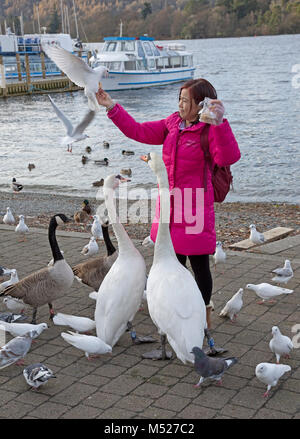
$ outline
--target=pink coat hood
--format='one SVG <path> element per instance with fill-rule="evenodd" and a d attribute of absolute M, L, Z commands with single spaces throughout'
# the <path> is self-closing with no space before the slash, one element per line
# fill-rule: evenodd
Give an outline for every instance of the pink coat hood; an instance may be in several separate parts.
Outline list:
<path fill-rule="evenodd" d="M 126 112 L 120 104 L 116 104 L 112 110 L 108 112 L 108 116 L 114 123 L 127 137 L 143 143 L 155 145 L 163 144 L 163 159 L 167 170 L 171 195 L 170 231 L 173 244 L 176 253 L 187 255 L 214 254 L 216 241 L 213 188 L 209 168 L 207 176 L 207 191 L 204 192 L 203 172 L 205 163 L 204 156 L 200 143 L 200 134 L 205 124 L 201 122 L 180 130 L 182 120 L 177 112 L 162 120 L 151 122 L 138 123 Z M 240 159 L 240 150 L 228 122 L 225 118 L 220 126 L 211 126 L 209 132 L 209 141 L 210 153 L 215 163 L 221 166 L 231 165 Z M 151 230 L 151 239 L 155 242 L 159 223 L 159 196 L 156 203 L 156 211 Z"/>

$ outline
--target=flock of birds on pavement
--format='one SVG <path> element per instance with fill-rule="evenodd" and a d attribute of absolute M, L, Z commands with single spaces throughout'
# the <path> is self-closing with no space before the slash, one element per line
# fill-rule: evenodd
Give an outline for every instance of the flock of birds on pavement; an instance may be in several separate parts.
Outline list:
<path fill-rule="evenodd" d="M 111 352 L 122 335 L 128 330 L 133 344 L 156 342 L 152 337 L 138 337 L 134 328 L 133 320 L 142 303 L 146 298 L 150 316 L 161 337 L 161 348 L 141 355 L 142 357 L 164 360 L 170 358 L 170 353 L 166 351 L 166 340 L 183 363 L 192 363 L 200 378 L 196 386 L 200 386 L 207 379 L 215 380 L 221 385 L 224 372 L 238 362 L 236 357 L 223 358 L 214 356 L 225 351 L 216 347 L 206 323 L 206 308 L 194 277 L 177 259 L 171 239 L 168 223 L 160 219 L 158 233 L 155 245 L 148 236 L 142 245 L 154 247 L 153 263 L 147 277 L 145 260 L 132 241 L 118 218 L 113 197 L 114 190 L 127 179 L 119 175 L 110 175 L 103 181 L 103 190 L 108 219 L 94 215 L 90 241 L 80 253 L 89 259 L 72 267 L 66 261 L 56 239 L 56 229 L 70 221 L 65 214 L 56 214 L 49 220 L 48 237 L 53 258 L 46 267 L 34 272 L 19 280 L 15 269 L 0 268 L 0 276 L 12 276 L 9 280 L 0 284 L 0 296 L 4 296 L 4 300 L 9 312 L 0 313 L 1 324 L 5 330 L 15 337 L 0 348 L 0 369 L 16 364 L 22 365 L 33 341 L 49 326 L 45 323 L 36 324 L 38 308 L 48 303 L 50 318 L 55 325 L 71 327 L 72 331 L 62 332 L 61 336 L 66 342 L 83 351 L 88 360 Z M 67 145 L 84 137 L 84 131 L 99 109 L 95 94 L 99 87 L 100 80 L 107 71 L 104 67 L 92 69 L 84 61 L 59 47 L 49 45 L 44 48 L 45 52 L 72 81 L 84 88 L 90 111 L 79 125 L 74 128 L 50 97 L 51 103 L 56 113 L 66 126 L 67 134 L 64 141 Z M 279 364 L 281 356 L 289 356 L 294 346 L 290 338 L 282 334 L 277 326 L 273 326 L 270 348 L 276 357 L 276 363 L 261 363 L 256 366 L 255 372 L 258 379 L 267 385 L 266 397 L 284 373 L 291 370 L 289 365 Z M 75 279 L 93 289 L 89 296 L 96 300 L 94 319 L 54 312 L 53 302 L 67 294 Z M 170 211 L 169 183 L 165 165 L 160 155 L 152 152 L 140 158 L 151 167 L 159 186 L 161 208 L 165 219 Z M 45 364 L 37 363 L 24 368 L 23 375 L 31 388 L 36 389 L 55 376 Z M 264 302 L 283 294 L 290 294 L 294 291 L 266 283 L 248 284 L 246 288 L 255 292 Z M 243 304 L 243 289 L 241 289 L 228 301 L 220 313 L 221 317 L 228 316 L 233 324 Z M 286 261 L 284 267 L 274 270 L 276 282 L 285 284 L 294 276 L 290 262 Z M 218 241 L 214 258 L 215 265 L 226 262 L 226 254 Z M 250 229 L 250 239 L 256 244 L 264 243 L 264 236 L 251 224 Z M 26 304 L 33 308 L 32 323 L 24 323 L 23 311 Z M 20 221 L 15 230 L 25 239 L 28 229 L 21 214 Z M 14 224 L 15 220 L 9 206 L 3 220 L 4 224 Z M 112 244 L 108 230 L 110 222 L 118 242 L 118 250 Z M 99 251 L 98 241 L 105 240 L 106 256 L 95 256 Z M 13 189 L 17 192 L 23 188 L 14 180 Z M 82 210 L 89 216 L 88 203 L 86 199 Z M 208 343 L 208 349 L 202 349 L 205 336 Z M 86 334 L 96 329 L 96 336 Z"/>

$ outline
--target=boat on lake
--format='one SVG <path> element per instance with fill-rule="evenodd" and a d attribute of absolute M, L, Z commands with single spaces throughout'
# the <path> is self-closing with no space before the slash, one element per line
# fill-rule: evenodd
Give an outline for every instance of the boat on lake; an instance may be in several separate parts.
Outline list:
<path fill-rule="evenodd" d="M 102 65 L 107 67 L 110 75 L 102 80 L 102 86 L 104 90 L 109 91 L 134 89 L 155 86 L 159 86 L 193 79 L 195 68 L 193 64 L 193 53 L 186 51 L 185 46 L 181 44 L 156 44 L 153 38 L 146 36 L 136 37 L 104 37 L 105 42 L 101 51 L 97 53 L 95 52 L 89 60 L 90 66 L 95 67 Z"/>

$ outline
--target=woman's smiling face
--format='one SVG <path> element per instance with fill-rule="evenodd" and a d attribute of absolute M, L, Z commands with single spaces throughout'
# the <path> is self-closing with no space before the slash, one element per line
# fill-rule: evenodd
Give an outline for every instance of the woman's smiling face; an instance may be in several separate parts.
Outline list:
<path fill-rule="evenodd" d="M 179 112 L 180 116 L 183 120 L 190 121 L 194 121 L 198 117 L 199 107 L 191 97 L 187 88 L 183 88 L 180 95 L 179 102 Z"/>

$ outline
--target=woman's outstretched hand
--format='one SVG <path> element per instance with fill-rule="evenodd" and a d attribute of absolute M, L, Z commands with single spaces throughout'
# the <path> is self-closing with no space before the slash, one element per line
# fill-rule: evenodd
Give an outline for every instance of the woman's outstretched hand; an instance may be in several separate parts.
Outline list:
<path fill-rule="evenodd" d="M 209 110 L 213 112 L 216 116 L 217 121 L 217 125 L 221 124 L 223 122 L 223 118 L 225 110 L 224 106 L 221 100 L 216 99 L 212 99 L 209 104 Z"/>
<path fill-rule="evenodd" d="M 99 105 L 105 106 L 107 108 L 112 107 L 114 104 L 113 100 L 111 99 L 110 95 L 101 88 L 99 88 L 96 94 L 97 102 L 98 100 Z"/>

